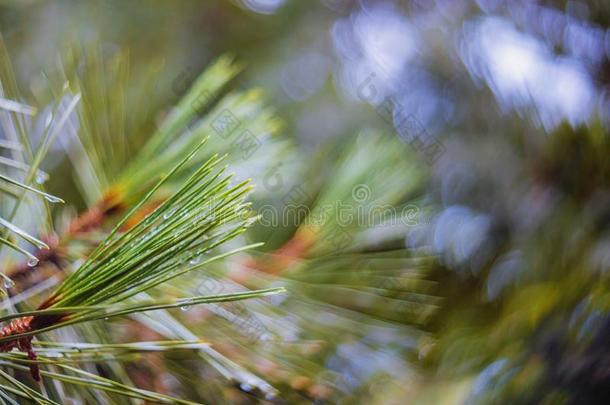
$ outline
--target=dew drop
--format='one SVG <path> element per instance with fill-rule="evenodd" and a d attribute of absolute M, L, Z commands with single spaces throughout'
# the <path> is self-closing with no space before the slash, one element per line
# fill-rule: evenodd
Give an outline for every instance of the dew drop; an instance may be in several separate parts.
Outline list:
<path fill-rule="evenodd" d="M 28 259 L 27 264 L 30 267 L 34 267 L 38 265 L 39 261 L 37 258 L 33 257 L 32 257 Z"/>
<path fill-rule="evenodd" d="M 246 383 L 242 383 L 241 385 L 240 383 L 240 389 L 245 392 L 249 392 L 252 391 L 252 386 L 250 384 Z"/>
<path fill-rule="evenodd" d="M 11 279 L 9 278 L 5 278 L 4 281 L 4 285 L 5 289 L 9 289 L 15 286 L 15 282 Z"/>
<path fill-rule="evenodd" d="M 168 219 L 175 213 L 176 209 L 171 209 L 171 210 L 167 212 L 163 215 L 163 219 Z"/>
<path fill-rule="evenodd" d="M 40 172 L 36 174 L 35 180 L 37 184 L 44 184 L 47 180 L 47 176 L 45 173 L 41 172 Z"/>
<path fill-rule="evenodd" d="M 189 311 L 190 307 L 191 306 L 184 306 L 180 307 L 181 311 L 185 312 L 188 311 Z"/>
<path fill-rule="evenodd" d="M 201 259 L 200 256 L 196 256 L 198 257 L 195 257 L 188 262 L 192 265 L 195 265 L 199 263 Z"/>
<path fill-rule="evenodd" d="M 57 197 L 49 195 L 44 195 L 44 198 L 48 201 L 52 203 L 61 203 L 63 200 Z"/>

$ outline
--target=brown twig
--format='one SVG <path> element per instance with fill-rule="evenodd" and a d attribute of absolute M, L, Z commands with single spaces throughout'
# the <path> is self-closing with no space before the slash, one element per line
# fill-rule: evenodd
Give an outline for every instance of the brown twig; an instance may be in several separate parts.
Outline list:
<path fill-rule="evenodd" d="M 30 364 L 30 372 L 32 376 L 36 381 L 40 381 L 40 374 L 38 365 L 36 362 L 37 357 L 32 347 L 32 336 L 25 336 L 27 337 L 22 337 L 0 343 L 0 352 L 8 352 L 16 348 L 25 353 L 27 353 L 28 359 L 33 361 Z M 4 338 L 7 337 L 32 331 L 32 325 L 33 317 L 29 315 L 28 317 L 18 318 L 11 321 L 0 328 L 0 338 Z"/>

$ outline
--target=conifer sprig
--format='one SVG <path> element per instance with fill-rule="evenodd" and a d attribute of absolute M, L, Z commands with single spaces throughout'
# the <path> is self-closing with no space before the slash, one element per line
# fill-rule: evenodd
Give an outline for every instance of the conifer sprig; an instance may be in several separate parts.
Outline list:
<path fill-rule="evenodd" d="M 131 307 L 115 309 L 99 308 L 100 304 L 120 303 L 133 296 L 188 271 L 201 267 L 218 257 L 225 257 L 228 253 L 208 258 L 202 263 L 193 265 L 193 260 L 207 254 L 210 250 L 243 232 L 253 221 L 250 210 L 244 199 L 249 189 L 247 182 L 231 185 L 230 176 L 223 175 L 224 170 L 216 167 L 220 159 L 214 156 L 190 176 L 179 190 L 163 202 L 160 206 L 130 229 L 118 236 L 116 234 L 128 217 L 147 201 L 169 178 L 198 153 L 205 140 L 169 172 L 153 188 L 114 229 L 96 251 L 91 254 L 86 262 L 66 279 L 62 285 L 38 308 L 44 312 L 22 313 L 20 317 L 10 316 L 2 320 L 14 319 L 4 326 L 0 340 L 1 351 L 9 351 L 16 347 L 28 353 L 30 360 L 36 359 L 31 343 L 31 335 L 71 324 L 150 310 L 170 308 L 210 302 L 216 302 L 255 297 L 280 292 L 281 289 L 221 295 L 213 297 L 198 297 L 169 303 L 137 304 Z M 35 362 L 30 365 L 33 377 L 38 378 L 38 369 Z M 104 309 L 102 314 L 95 312 Z"/>
<path fill-rule="evenodd" d="M 223 176 L 224 169 L 216 169 L 220 158 L 214 157 L 192 174 L 180 189 L 136 225 L 116 238 L 117 231 L 133 212 L 143 205 L 162 184 L 198 153 L 205 140 L 165 176 L 152 189 L 115 228 L 100 246 L 77 271 L 70 275 L 42 307 L 69 307 L 122 301 L 138 293 L 154 286 L 178 274 L 183 265 L 207 252 L 219 244 L 243 232 L 252 221 L 249 206 L 244 203 L 244 198 L 250 188 L 245 181 L 234 186 L 230 185 L 230 176 Z"/>
<path fill-rule="evenodd" d="M 255 220 L 244 198 L 251 189 L 247 181 L 235 183 L 220 165 L 224 158 L 218 156 L 217 152 L 229 152 L 234 146 L 214 129 L 214 120 L 226 109 L 236 116 L 240 124 L 233 130 L 253 132 L 259 142 L 276 132 L 279 127 L 270 110 L 265 107 L 259 91 L 237 92 L 223 97 L 223 88 L 242 69 L 228 57 L 222 58 L 202 75 L 133 158 L 127 159 L 129 146 L 141 144 L 143 139 L 127 139 L 125 91 L 127 87 L 126 60 L 122 52 L 106 66 L 100 53 L 93 52 L 88 56 L 84 75 L 66 74 L 60 80 L 61 92 L 55 91 L 53 98 L 59 100 L 52 109 L 53 123 L 46 126 L 38 150 L 29 151 L 30 160 L 8 166 L 25 172 L 28 180 L 34 175 L 45 175 L 39 168 L 42 159 L 60 132 L 77 135 L 62 141 L 78 172 L 78 180 L 86 201 L 92 203 L 89 210 L 71 222 L 66 233 L 61 234 L 51 249 L 58 258 L 57 265 L 61 268 L 69 256 L 71 241 L 100 231 L 119 213 L 129 211 L 105 239 L 88 257 L 37 310 L 17 313 L 0 319 L 4 324 L 0 340 L 0 355 L 7 363 L 21 358 L 20 367 L 28 366 L 35 377 L 38 363 L 63 364 L 61 360 L 45 358 L 44 354 L 37 360 L 31 340 L 33 336 L 67 326 L 118 316 L 135 315 L 166 309 L 260 297 L 281 292 L 281 288 L 169 300 L 139 301 L 134 299 L 148 289 L 184 273 L 202 269 L 212 262 L 256 245 L 216 253 L 214 248 L 242 233 Z M 11 381 L 6 391 L 43 403 L 53 403 Z M 200 349 L 217 369 L 230 368 L 229 361 L 210 348 Z M 56 198 L 28 185 L 5 183 L 10 187 L 39 195 L 50 201 Z M 40 238 L 39 249 L 30 258 L 45 265 L 45 238 Z M 28 114 L 36 111 L 13 103 L 9 114 Z M 232 378 L 239 374 L 256 377 L 237 367 L 227 375 Z M 152 393 L 138 398 L 168 402 Z M 27 360 L 21 354 L 9 352 L 15 347 L 27 353 Z M 213 138 L 206 149 L 201 149 L 205 137 Z M 59 376 L 56 380 L 71 383 L 76 381 Z M 78 113 L 78 123 L 71 117 L 73 110 Z M 92 380 L 82 384 L 96 388 Z M 13 149 L 18 142 L 5 144 Z M 42 372 L 52 378 L 57 378 L 53 373 Z M 63 71 L 69 73 L 76 64 Z M 64 359 L 68 364 L 77 359 Z"/>

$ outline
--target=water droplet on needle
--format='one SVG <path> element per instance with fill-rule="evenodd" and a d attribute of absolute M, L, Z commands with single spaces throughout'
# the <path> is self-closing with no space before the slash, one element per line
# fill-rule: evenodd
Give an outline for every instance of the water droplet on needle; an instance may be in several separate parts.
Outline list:
<path fill-rule="evenodd" d="M 59 203 L 63 202 L 63 200 L 57 197 L 51 195 L 45 194 L 44 197 L 46 200 L 52 203 Z"/>
<path fill-rule="evenodd" d="M 175 213 L 176 209 L 177 208 L 174 208 L 164 214 L 163 215 L 163 219 L 168 219 Z"/>
<path fill-rule="evenodd" d="M 41 184 L 40 185 L 45 183 L 47 179 L 47 175 L 45 173 L 41 172 L 40 172 L 36 174 L 36 176 L 35 180 L 37 184 Z"/>
<path fill-rule="evenodd" d="M 14 287 L 15 286 L 15 282 L 12 279 L 8 278 L 4 278 L 4 285 L 5 289 L 9 289 Z"/>

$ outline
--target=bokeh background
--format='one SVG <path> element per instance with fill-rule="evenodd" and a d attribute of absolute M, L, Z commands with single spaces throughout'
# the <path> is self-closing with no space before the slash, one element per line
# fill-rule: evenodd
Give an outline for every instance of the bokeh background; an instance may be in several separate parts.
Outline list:
<path fill-rule="evenodd" d="M 22 87 L 34 94 L 71 44 L 97 43 L 108 56 L 127 49 L 131 74 L 126 126 L 141 135 L 154 129 L 206 65 L 228 52 L 246 67 L 236 83 L 239 88 L 260 87 L 282 125 L 278 142 L 232 162 L 238 176 L 255 178 L 254 205 L 264 217 L 244 238 L 267 243 L 256 254 L 219 265 L 212 281 L 186 279 L 176 289 L 219 292 L 238 285 L 247 287 L 286 286 L 289 295 L 244 308 L 219 306 L 213 310 L 192 309 L 176 315 L 218 350 L 276 388 L 279 394 L 256 381 L 227 380 L 214 369 L 187 358 L 153 359 L 133 379 L 140 385 L 212 403 L 246 403 L 262 401 L 368 403 L 607 403 L 610 393 L 609 298 L 610 240 L 610 93 L 610 3 L 606 1 L 382 0 L 89 1 L 6 1 L 0 1 L 0 29 Z M 73 179 L 64 149 L 57 145 L 43 165 L 52 174 L 47 188 L 71 203 L 75 210 L 85 208 L 86 200 Z M 354 201 L 403 213 L 399 224 L 387 220 L 342 223 L 335 203 Z M 298 203 L 307 208 L 307 214 L 285 217 L 286 208 Z M 331 206 L 321 226 L 313 226 L 307 219 Z"/>

